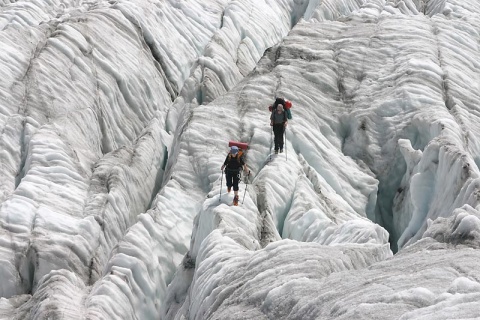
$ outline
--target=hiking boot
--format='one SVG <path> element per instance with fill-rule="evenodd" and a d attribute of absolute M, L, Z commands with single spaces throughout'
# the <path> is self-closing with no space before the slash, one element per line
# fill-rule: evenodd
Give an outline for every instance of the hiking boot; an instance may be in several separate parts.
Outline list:
<path fill-rule="evenodd" d="M 275 154 L 278 154 L 278 150 L 275 150 Z"/>
<path fill-rule="evenodd" d="M 280 149 L 280 153 L 283 153 L 283 149 Z"/>
<path fill-rule="evenodd" d="M 235 197 L 234 195 L 233 204 L 234 206 L 238 206 L 238 204 L 239 198 L 237 194 Z"/>
<path fill-rule="evenodd" d="M 230 193 L 231 191 L 231 187 L 227 187 L 227 192 Z"/>

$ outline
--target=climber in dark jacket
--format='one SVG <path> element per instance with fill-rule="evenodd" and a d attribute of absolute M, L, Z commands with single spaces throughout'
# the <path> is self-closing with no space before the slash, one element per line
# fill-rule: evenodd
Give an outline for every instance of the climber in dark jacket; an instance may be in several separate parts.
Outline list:
<path fill-rule="evenodd" d="M 227 191 L 230 192 L 233 185 L 234 195 L 234 199 L 233 204 L 238 206 L 238 192 L 239 188 L 238 184 L 240 180 L 240 171 L 242 167 L 246 175 L 249 175 L 250 173 L 245 162 L 243 156 L 239 152 L 239 148 L 236 146 L 232 146 L 229 153 L 226 158 L 223 165 L 222 164 L 221 170 L 225 170 L 227 187 Z"/>

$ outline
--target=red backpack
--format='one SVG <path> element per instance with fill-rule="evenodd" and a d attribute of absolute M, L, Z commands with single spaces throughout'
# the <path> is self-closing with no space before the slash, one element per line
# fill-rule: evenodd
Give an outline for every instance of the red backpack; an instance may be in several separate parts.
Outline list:
<path fill-rule="evenodd" d="M 229 141 L 229 147 L 236 146 L 239 148 L 238 157 L 238 159 L 244 157 L 248 148 L 248 144 L 246 143 L 239 142 L 233 141 Z M 233 155 L 229 152 L 228 156 L 229 158 L 229 160 L 232 156 Z M 245 157 L 244 160 L 245 162 Z"/>

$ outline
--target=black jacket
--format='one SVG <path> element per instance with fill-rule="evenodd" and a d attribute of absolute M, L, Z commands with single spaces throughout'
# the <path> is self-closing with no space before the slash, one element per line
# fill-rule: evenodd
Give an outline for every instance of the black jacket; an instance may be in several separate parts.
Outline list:
<path fill-rule="evenodd" d="M 226 158 L 224 162 L 225 168 L 228 171 L 240 171 L 245 164 L 243 157 L 238 154 L 238 152 L 236 156 L 234 156 L 230 153 L 229 153 Z"/>

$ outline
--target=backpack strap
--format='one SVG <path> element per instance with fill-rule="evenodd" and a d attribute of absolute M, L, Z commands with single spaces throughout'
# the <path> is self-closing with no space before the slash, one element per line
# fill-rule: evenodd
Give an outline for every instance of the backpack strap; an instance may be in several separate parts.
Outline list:
<path fill-rule="evenodd" d="M 287 114 L 285 109 L 284 107 L 283 114 L 283 118 L 284 122 L 287 122 L 288 120 Z M 273 121 L 274 120 L 274 116 L 276 111 L 276 107 L 275 109 L 272 109 L 271 117 L 269 118 Z"/>
<path fill-rule="evenodd" d="M 240 150 L 239 153 L 235 156 L 233 156 L 229 151 L 228 158 L 229 163 L 232 159 L 232 158 L 236 158 L 237 161 L 240 162 L 240 155 L 239 157 Z"/>

